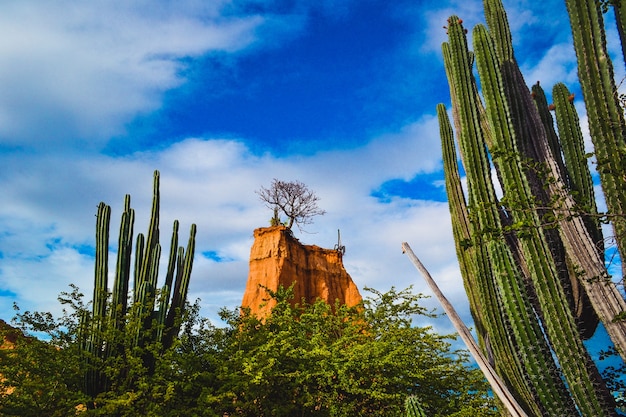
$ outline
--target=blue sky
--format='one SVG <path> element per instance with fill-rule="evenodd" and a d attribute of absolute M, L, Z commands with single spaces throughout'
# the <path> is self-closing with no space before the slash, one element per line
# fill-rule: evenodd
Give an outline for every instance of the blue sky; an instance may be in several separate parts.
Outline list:
<path fill-rule="evenodd" d="M 446 205 L 435 105 L 450 102 L 440 51 L 448 15 L 459 14 L 468 28 L 483 20 L 481 1 L 285 0 L 270 1 L 198 0 L 161 1 L 125 0 L 85 2 L 24 0 L 0 3 L 0 303 L 0 318 L 11 319 L 14 300 L 24 309 L 60 312 L 56 296 L 74 282 L 90 297 L 92 289 L 95 212 L 100 200 L 112 205 L 112 242 L 116 242 L 116 232 L 125 193 L 130 193 L 137 216 L 135 231 L 147 230 L 153 170 L 161 170 L 161 231 L 167 237 L 173 220 L 180 219 L 183 242 L 191 223 L 198 224 L 197 251 L 189 298 L 201 298 L 202 314 L 214 319 L 220 307 L 237 307 L 246 284 L 253 229 L 268 225 L 270 214 L 254 192 L 275 178 L 302 181 L 317 193 L 327 214 L 317 218 L 306 233 L 296 233 L 302 242 L 332 248 L 339 228 L 347 251 L 343 262 L 359 288 L 367 286 L 382 290 L 414 284 L 416 291 L 430 292 L 401 250 L 400 243 L 407 240 L 463 316 L 468 319 L 467 303 L 456 261 Z M 563 2 L 505 1 L 512 27 L 517 56 L 529 85 L 540 79 L 547 91 L 559 80 L 577 92 L 575 59 Z M 442 331 L 451 331 L 446 322 L 435 323 Z M 616 39 L 612 27 L 608 38 Z"/>

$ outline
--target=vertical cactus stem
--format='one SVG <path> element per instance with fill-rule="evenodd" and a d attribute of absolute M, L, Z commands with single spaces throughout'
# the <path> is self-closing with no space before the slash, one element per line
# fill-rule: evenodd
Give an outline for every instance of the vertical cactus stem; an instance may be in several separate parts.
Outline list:
<path fill-rule="evenodd" d="M 569 184 L 569 176 L 561 154 L 562 151 L 558 136 L 554 128 L 554 120 L 551 114 L 544 91 L 539 82 L 538 82 L 531 87 L 532 97 L 535 103 L 537 110 L 542 121 L 550 149 L 552 153 L 553 157 L 556 161 L 559 169 L 560 174 L 566 184 Z"/>
<path fill-rule="evenodd" d="M 153 262 L 154 247 L 159 243 L 159 221 L 160 199 L 160 193 L 159 189 L 160 185 L 160 176 L 159 171 L 154 171 L 153 196 L 151 214 L 148 232 L 146 236 L 146 248 L 145 257 L 142 264 L 140 277 L 142 281 L 147 278 L 150 273 Z"/>
<path fill-rule="evenodd" d="M 187 299 L 188 292 L 193 263 L 195 252 L 195 241 L 197 230 L 196 224 L 192 224 L 190 228 L 190 235 L 187 247 L 185 254 L 184 267 L 181 280 L 181 284 L 179 292 L 180 304 L 183 307 Z"/>
<path fill-rule="evenodd" d="M 452 130 L 444 104 L 438 104 L 437 109 L 441 138 L 446 187 L 457 254 L 465 288 L 470 302 L 470 308 L 482 349 L 507 385 L 512 388 L 518 402 L 535 414 L 541 413 L 536 400 L 526 384 L 518 359 L 518 351 L 512 346 L 506 333 L 510 326 L 500 312 L 500 297 L 498 289 L 494 285 L 491 266 L 484 245 L 478 240 L 471 224 L 461 184 Z"/>
<path fill-rule="evenodd" d="M 406 398 L 405 403 L 405 413 L 406 417 L 426 417 L 425 412 L 419 400 L 416 396 L 412 395 Z"/>
<path fill-rule="evenodd" d="M 85 388 L 87 393 L 93 397 L 99 393 L 104 382 L 103 377 L 95 366 L 97 359 L 101 358 L 103 354 L 103 337 L 106 324 L 106 313 L 108 293 L 107 283 L 108 275 L 108 255 L 109 231 L 111 210 L 109 206 L 101 202 L 98 207 L 96 225 L 96 238 L 95 269 L 92 314 L 89 338 L 87 343 L 88 357 L 88 370 L 85 379 Z"/>
<path fill-rule="evenodd" d="M 136 242 L 135 259 L 134 276 L 134 280 L 133 287 L 134 293 L 133 300 L 136 301 L 139 297 L 139 289 L 141 285 L 142 281 L 141 273 L 143 262 L 145 255 L 145 239 L 144 235 L 140 233 L 137 237 Z"/>
<path fill-rule="evenodd" d="M 511 159 L 511 163 L 502 172 L 504 195 L 514 195 L 518 203 L 510 209 L 515 222 L 530 226 L 519 237 L 521 254 L 526 263 L 537 299 L 543 326 L 550 341 L 577 406 L 584 415 L 612 415 L 610 395 L 597 377 L 598 373 L 582 341 L 575 323 L 568 296 L 555 261 L 557 254 L 554 244 L 561 244 L 551 232 L 544 233 L 539 216 L 540 212 L 534 204 L 537 194 L 540 202 L 548 200 L 540 194 L 540 182 L 535 179 L 530 180 L 525 176 L 533 173 L 529 170 L 523 170 L 519 162 Z M 494 137 L 498 139 L 498 155 L 494 155 L 494 160 L 501 154 L 514 158 L 519 154 L 518 149 L 532 158 L 548 157 L 544 150 L 548 148 L 544 130 L 512 53 L 506 60 L 495 60 L 491 38 L 484 28 L 477 26 L 474 32 L 474 46 L 489 119 L 495 131 Z M 507 19 L 501 2 L 497 0 L 485 0 L 486 8 L 488 2 L 490 10 L 486 12 L 492 35 L 504 37 L 495 43 L 509 43 L 510 38 L 500 32 L 509 25 L 496 19 Z M 543 403 L 547 408 L 554 401 L 544 397 Z M 554 384 L 558 391 L 566 392 L 555 379 Z M 563 409 L 557 413 L 553 410 L 550 415 L 562 415 L 567 409 Z M 548 384 L 536 384 L 538 388 L 548 388 Z M 558 178 L 558 173 L 552 171 L 553 176 Z M 531 189 L 531 181 L 535 186 Z"/>
<path fill-rule="evenodd" d="M 570 182 L 569 187 L 573 197 L 582 212 L 589 215 L 582 215 L 590 235 L 596 244 L 600 255 L 604 254 L 603 237 L 597 209 L 593 182 L 587 161 L 584 145 L 584 138 L 580 126 L 580 121 L 575 107 L 570 99 L 571 93 L 563 83 L 557 83 L 553 88 L 553 98 L 555 105 L 555 110 L 561 145 L 566 164 L 570 173 Z"/>
<path fill-rule="evenodd" d="M 188 292 L 190 279 L 195 251 L 195 241 L 197 230 L 196 224 L 191 224 L 190 233 L 186 252 L 181 246 L 179 249 L 177 262 L 178 262 L 176 279 L 173 292 L 172 299 L 168 313 L 166 324 L 168 331 L 166 339 L 164 342 L 164 347 L 170 346 L 175 336 L 177 336 L 180 329 L 180 320 L 183 314 Z"/>
<path fill-rule="evenodd" d="M 600 10 L 599 2 L 582 0 L 566 0 L 565 3 L 568 11 L 578 65 L 578 75 L 587 112 L 591 138 L 594 145 L 597 166 L 609 214 L 616 214 L 612 221 L 619 253 L 622 259 L 626 259 L 626 217 L 623 216 L 626 211 L 626 122 L 623 116 L 623 109 L 619 101 L 614 76 L 612 63 L 608 54 L 602 14 Z"/>
<path fill-rule="evenodd" d="M 480 288 L 469 281 L 474 277 L 471 264 L 465 254 L 471 243 L 471 234 L 466 202 L 461 185 L 461 180 L 456 159 L 456 151 L 452 129 L 444 104 L 438 104 L 437 111 L 442 148 L 443 163 L 445 175 L 445 182 L 457 252 L 464 284 L 470 301 L 470 309 L 477 326 L 481 328 L 483 322 L 478 292 Z"/>
<path fill-rule="evenodd" d="M 483 0 L 484 11 L 487 24 L 492 34 L 495 45 L 495 52 L 500 62 L 510 61 L 514 59 L 513 56 L 512 38 L 506 14 L 500 0 Z"/>
<path fill-rule="evenodd" d="M 166 324 L 167 312 L 169 305 L 170 298 L 173 280 L 176 269 L 176 264 L 178 244 L 179 221 L 175 219 L 173 226 L 172 238 L 171 239 L 168 266 L 166 274 L 165 283 L 161 290 L 158 314 L 157 340 L 163 343 L 163 337 Z"/>
<path fill-rule="evenodd" d="M 108 268 L 108 257 L 109 231 L 111 211 L 110 207 L 104 203 L 100 203 L 98 207 L 97 217 L 96 236 L 95 271 L 95 275 L 93 299 L 93 312 L 94 320 L 98 320 L 103 324 L 106 313 L 107 292 Z"/>
<path fill-rule="evenodd" d="M 132 254 L 133 236 L 134 211 L 130 206 L 130 195 L 126 195 L 125 199 L 124 210 L 121 221 L 118 242 L 118 248 L 115 278 L 112 295 L 111 308 L 109 314 L 115 329 L 120 330 L 123 326 L 123 318 L 126 313 L 130 278 L 131 254 Z"/>

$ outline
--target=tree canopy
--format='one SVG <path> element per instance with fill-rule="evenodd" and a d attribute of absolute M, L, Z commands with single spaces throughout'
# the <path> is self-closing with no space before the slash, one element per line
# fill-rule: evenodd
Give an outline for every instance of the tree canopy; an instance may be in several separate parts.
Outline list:
<path fill-rule="evenodd" d="M 361 307 L 336 306 L 335 311 L 325 302 L 291 304 L 293 292 L 282 288 L 268 295 L 278 300 L 271 313 L 263 321 L 244 310 L 222 310 L 225 327 L 217 327 L 198 314 L 198 305 L 189 306 L 180 335 L 172 346 L 158 355 L 152 373 L 145 372 L 141 358 L 147 351 L 158 352 L 157 346 L 147 346 L 98 365 L 112 382 L 110 389 L 95 398 L 94 408 L 82 411 L 84 415 L 132 416 L 136 415 L 171 416 L 184 415 L 203 416 L 352 416 L 356 415 L 389 416 L 402 415 L 407 396 L 416 394 L 427 414 L 432 416 L 495 415 L 493 399 L 488 395 L 488 387 L 479 371 L 469 365 L 465 352 L 452 351 L 451 344 L 453 337 L 438 335 L 431 328 L 415 326 L 411 319 L 429 314 L 419 303 L 421 296 L 412 294 L 410 290 L 382 292 L 372 290 Z M 23 330 L 47 332 L 50 336 L 47 341 L 24 339 L 11 350 L 0 351 L 0 373 L 5 378 L 0 384 L 0 415 L 70 416 L 89 399 L 81 390 L 86 369 L 79 357 L 76 344 L 80 312 L 72 311 L 60 319 L 41 313 L 21 313 L 15 318 Z M 80 294 L 76 291 L 65 295 L 64 303 L 81 311 Z M 128 378 L 116 378 L 121 373 L 134 374 L 131 385 Z M 11 394 L 6 394 L 7 387 L 15 387 Z"/>

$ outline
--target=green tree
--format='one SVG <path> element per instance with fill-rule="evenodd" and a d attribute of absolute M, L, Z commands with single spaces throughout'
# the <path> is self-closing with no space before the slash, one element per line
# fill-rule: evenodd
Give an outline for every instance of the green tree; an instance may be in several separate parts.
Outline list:
<path fill-rule="evenodd" d="M 19 313 L 15 320 L 24 332 L 49 335 L 45 341 L 25 337 L 14 349 L 0 351 L 0 372 L 3 376 L 2 388 L 15 387 L 15 391 L 0 397 L 0 416 L 72 416 L 78 407 L 84 409 L 81 415 L 134 416 L 229 416 L 352 416 L 356 415 L 393 416 L 401 415 L 406 397 L 417 393 L 428 416 L 495 415 L 493 400 L 488 394 L 488 387 L 479 371 L 468 366 L 466 353 L 451 350 L 452 336 L 440 336 L 427 327 L 416 327 L 411 319 L 429 314 L 418 304 L 420 297 L 407 290 L 382 293 L 370 289 L 372 295 L 358 308 L 337 307 L 336 312 L 324 301 L 291 306 L 292 291 L 282 289 L 269 295 L 278 301 L 270 316 L 262 321 L 246 312 L 222 310 L 227 326 L 216 327 L 198 314 L 198 303 L 186 307 L 180 333 L 171 346 L 163 350 L 158 342 L 149 343 L 142 349 L 126 349 L 123 355 L 105 359 L 101 365 L 106 379 L 118 382 L 94 398 L 95 408 L 85 409 L 90 397 L 81 391 L 86 364 L 82 359 L 79 338 L 81 332 L 80 317 L 86 309 L 82 302 L 82 296 L 76 288 L 60 298 L 71 309 L 60 320 L 47 313 Z M 142 362 L 146 350 L 157 354 L 153 371 L 148 373 Z M 134 383 L 130 385 L 115 377 L 121 372 L 134 375 Z M 103 336 L 109 340 L 117 330 L 109 328 Z"/>
<path fill-rule="evenodd" d="M 71 306 L 71 312 L 64 310 L 62 318 L 54 318 L 50 313 L 26 312 L 21 313 L 17 307 L 18 314 L 16 318 L 17 328 L 6 326 L 0 329 L 0 347 L 6 339 L 13 341 L 11 349 L 0 349 L 0 416 L 66 416 L 74 414 L 78 405 L 86 403 L 89 397 L 82 392 L 85 367 L 77 340 L 80 311 L 85 309 L 80 300 L 82 296 L 74 286 L 71 293 L 62 293 L 58 300 L 63 304 Z M 31 335 L 36 334 L 45 341 L 36 338 Z"/>
<path fill-rule="evenodd" d="M 454 337 L 437 335 L 430 328 L 414 326 L 411 319 L 429 314 L 418 303 L 421 296 L 413 295 L 409 290 L 381 293 L 370 289 L 373 296 L 366 299 L 361 307 L 336 306 L 335 311 L 324 301 L 291 305 L 292 291 L 280 289 L 276 292 L 267 291 L 278 301 L 269 316 L 262 320 L 246 312 L 242 315 L 237 311 L 222 313 L 229 324 L 231 339 L 224 352 L 222 371 L 218 376 L 218 390 L 208 402 L 213 409 L 240 416 L 397 416 L 403 412 L 405 397 L 417 392 L 428 415 L 437 416 L 460 415 L 494 415 L 493 404 L 487 394 L 487 385 L 478 371 L 469 367 L 465 352 L 452 352 L 450 343 Z"/>

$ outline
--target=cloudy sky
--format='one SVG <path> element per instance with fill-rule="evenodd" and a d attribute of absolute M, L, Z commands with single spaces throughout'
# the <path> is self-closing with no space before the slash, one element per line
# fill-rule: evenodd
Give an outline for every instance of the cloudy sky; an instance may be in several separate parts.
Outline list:
<path fill-rule="evenodd" d="M 253 229 L 266 226 L 272 214 L 254 192 L 274 179 L 302 181 L 315 191 L 326 214 L 296 236 L 304 243 L 333 248 L 339 228 L 347 250 L 344 265 L 359 288 L 369 286 L 382 291 L 414 285 L 416 292 L 430 293 L 399 246 L 407 240 L 463 316 L 468 317 L 467 305 L 456 261 L 445 196 L 435 105 L 450 102 L 440 51 L 448 15 L 458 14 L 469 28 L 483 20 L 480 0 L 409 1 L 365 0 L 181 0 L 47 1 L 0 2 L 0 315 L 5 321 L 13 317 L 13 301 L 23 309 L 60 312 L 57 295 L 73 283 L 91 297 L 96 207 L 101 200 L 112 206 L 112 245 L 115 241 L 125 193 L 131 194 L 137 218 L 134 230 L 146 232 L 154 169 L 161 171 L 161 227 L 166 246 L 173 219 L 181 221 L 181 240 L 186 242 L 191 222 L 198 225 L 197 248 L 189 298 L 201 298 L 202 314 L 213 319 L 220 307 L 238 307 L 245 287 Z M 563 1 L 505 1 L 512 27 L 517 56 L 530 85 L 540 79 L 548 92 L 558 80 L 577 90 L 575 60 Z"/>

